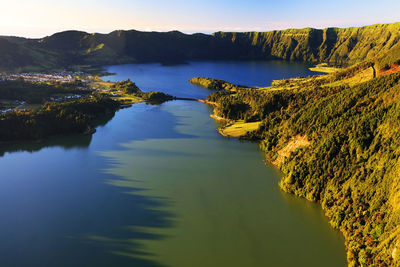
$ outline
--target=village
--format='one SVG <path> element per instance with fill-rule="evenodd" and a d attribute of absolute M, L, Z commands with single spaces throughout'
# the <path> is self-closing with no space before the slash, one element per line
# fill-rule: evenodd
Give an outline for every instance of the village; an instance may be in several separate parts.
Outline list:
<path fill-rule="evenodd" d="M 62 71 L 64 72 L 41 73 L 22 73 L 4 74 L 0 75 L 0 81 L 12 81 L 20 79 L 30 82 L 51 82 L 68 83 L 73 82 L 78 79 L 85 83 L 89 81 L 93 77 L 81 72 L 76 72 Z M 83 76 L 86 79 L 82 79 Z"/>
<path fill-rule="evenodd" d="M 24 82 L 33 83 L 43 83 L 54 84 L 58 83 L 62 84 L 75 83 L 74 88 L 80 91 L 86 91 L 81 94 L 77 93 L 69 94 L 57 94 L 48 97 L 48 101 L 55 102 L 62 102 L 80 99 L 90 91 L 108 95 L 112 97 L 121 97 L 121 96 L 116 89 L 110 88 L 112 83 L 103 81 L 98 77 L 83 72 L 79 72 L 61 71 L 63 72 L 39 73 L 0 73 L 0 87 L 2 82 L 23 80 Z M 0 99 L 0 115 L 3 115 L 11 111 L 25 111 L 32 108 L 32 106 L 37 107 L 37 105 L 32 105 L 26 101 L 22 101 L 14 99 Z"/>
<path fill-rule="evenodd" d="M 94 86 L 95 77 L 83 72 L 79 72 L 61 71 L 63 72 L 40 73 L 20 73 L 0 74 L 0 87 L 2 82 L 22 80 L 26 82 L 33 83 L 59 83 L 63 84 L 68 83 L 73 83 L 79 81 L 79 85 L 75 88 L 78 90 L 87 91 L 87 90 L 98 91 L 108 91 L 108 90 Z M 15 100 L 9 99 L 4 99 L 0 101 L 0 114 L 5 114 L 11 111 L 25 111 L 28 104 L 26 101 Z M 73 94 L 71 95 L 61 95 L 49 97 L 49 101 L 55 102 L 59 102 L 68 101 L 76 99 L 79 99 L 83 96 L 79 94 Z"/>

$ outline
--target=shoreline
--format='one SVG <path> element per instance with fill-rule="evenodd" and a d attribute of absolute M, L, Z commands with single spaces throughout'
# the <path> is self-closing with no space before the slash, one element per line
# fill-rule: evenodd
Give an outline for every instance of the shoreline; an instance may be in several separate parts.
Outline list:
<path fill-rule="evenodd" d="M 374 210 L 368 206 L 363 206 L 363 193 L 352 206 L 349 201 L 355 201 L 352 195 L 346 197 L 346 191 L 358 192 L 362 187 L 356 173 L 342 166 L 356 166 L 356 159 L 354 154 L 346 157 L 346 162 L 339 154 L 349 147 L 359 147 L 357 154 L 368 153 L 368 166 L 375 166 L 375 152 L 371 152 L 368 145 L 363 151 L 353 140 L 356 136 L 349 133 L 349 137 L 329 143 L 330 139 L 322 136 L 328 130 L 333 131 L 330 124 L 326 125 L 311 121 L 304 121 L 314 127 L 310 130 L 303 130 L 297 121 L 290 121 L 297 113 L 307 118 L 312 118 L 311 114 L 317 117 L 325 118 L 322 107 L 329 110 L 331 105 L 321 105 L 322 112 L 319 116 L 312 113 L 314 110 L 310 100 L 318 101 L 324 103 L 325 99 L 330 99 L 335 96 L 340 99 L 356 91 L 360 94 L 353 104 L 336 116 L 334 122 L 339 121 L 342 128 L 348 129 L 350 125 L 359 119 L 359 113 L 350 113 L 357 108 L 357 103 L 365 103 L 366 99 L 376 98 L 380 99 L 382 93 L 397 95 L 397 82 L 400 77 L 399 73 L 375 78 L 371 76 L 368 81 L 361 81 L 357 84 L 351 84 L 347 87 L 337 87 L 337 91 L 326 92 L 330 94 L 320 96 L 318 91 L 309 90 L 300 92 L 288 90 L 280 92 L 271 90 L 263 103 L 262 92 L 252 95 L 244 91 L 239 95 L 233 95 L 226 97 L 223 93 L 214 95 L 212 99 L 224 105 L 225 109 L 217 109 L 220 114 L 209 116 L 223 121 L 223 116 L 228 116 L 232 118 L 251 118 L 257 112 L 265 112 L 261 119 L 270 120 L 277 119 L 277 123 L 268 122 L 261 132 L 249 135 L 250 139 L 261 139 L 259 148 L 264 155 L 267 162 L 279 169 L 282 175 L 278 185 L 282 191 L 319 204 L 332 229 L 339 231 L 343 237 L 349 266 L 357 265 L 367 249 L 371 250 L 365 259 L 370 263 L 377 261 L 392 262 L 397 259 L 397 253 L 400 242 L 397 238 L 387 236 L 397 230 L 384 229 L 374 221 Z M 393 159 L 385 170 L 385 175 L 381 179 L 375 180 L 375 176 L 366 174 L 364 179 L 368 182 L 374 181 L 376 185 L 367 190 L 367 194 L 377 194 L 373 202 L 382 201 L 393 201 L 390 196 L 380 195 L 386 183 L 391 182 L 392 186 L 396 186 L 396 182 L 386 177 L 396 172 L 397 164 Z M 386 223 L 396 215 L 387 206 L 382 206 L 375 211 L 381 213 L 379 220 Z M 377 122 L 376 129 L 371 130 L 375 134 L 372 140 L 379 136 L 379 131 L 390 118 L 382 117 Z M 234 105 L 250 105 L 256 101 L 255 99 L 259 100 L 258 105 L 251 106 L 239 113 L 229 108 L 229 104 Z M 370 231 L 375 231 L 380 228 L 380 235 L 384 237 L 381 241 L 376 237 L 372 243 Z M 396 149 L 396 144 L 388 144 L 378 151 L 383 154 L 383 158 L 391 156 L 383 153 L 382 149 Z M 225 137 L 241 138 L 228 135 L 224 130 L 228 127 L 218 127 L 217 132 Z M 346 182 L 346 187 L 337 186 L 337 182 L 342 180 L 344 175 L 348 175 Z M 391 241 L 384 254 L 379 252 L 379 247 Z M 389 110 L 396 110 L 395 102 L 385 103 Z M 310 89 L 316 87 L 312 78 L 308 80 Z M 288 101 L 273 102 L 280 97 L 287 97 Z M 331 174 L 332 169 L 340 170 L 338 177 Z M 269 105 L 276 108 L 265 111 L 261 108 Z M 347 116 L 352 115 L 348 121 L 341 120 L 342 116 Z M 320 177 L 313 176 L 314 172 L 320 172 Z M 328 85 L 335 82 L 325 78 Z M 363 69 L 353 74 L 356 78 Z M 365 232 L 358 235 L 354 229 Z M 294 107 L 299 103 L 297 110 L 289 107 Z M 366 114 L 374 114 L 372 109 Z M 367 243 L 366 248 L 360 246 Z M 340 196 L 343 201 L 337 201 Z M 350 210 L 355 206 L 357 210 Z M 314 136 L 319 133 L 318 138 Z M 365 91 L 369 92 L 362 95 Z"/>

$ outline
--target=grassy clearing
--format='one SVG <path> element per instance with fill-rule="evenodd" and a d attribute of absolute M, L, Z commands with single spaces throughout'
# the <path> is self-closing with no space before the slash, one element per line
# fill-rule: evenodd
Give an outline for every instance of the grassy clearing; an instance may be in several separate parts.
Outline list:
<path fill-rule="evenodd" d="M 258 129 L 261 123 L 262 122 L 247 122 L 247 123 L 243 121 L 237 121 L 225 127 L 219 129 L 219 132 L 224 136 L 238 138 L 242 136 L 243 136 L 249 132 L 254 131 Z"/>
<path fill-rule="evenodd" d="M 275 161 L 273 161 L 274 165 L 279 166 L 283 163 L 285 159 L 289 157 L 291 153 L 295 151 L 299 148 L 304 147 L 311 145 L 311 143 L 306 136 L 298 135 L 293 137 L 292 137 L 286 146 L 277 151 L 277 157 Z"/>
<path fill-rule="evenodd" d="M 144 101 L 143 98 L 138 97 L 134 96 L 126 95 L 121 92 L 117 92 L 117 94 L 120 96 L 111 97 L 113 100 L 121 102 L 121 103 L 130 104 L 142 102 Z"/>
<path fill-rule="evenodd" d="M 354 86 L 373 79 L 374 77 L 374 72 L 372 68 L 368 68 L 358 73 L 354 76 L 350 78 L 344 80 L 342 81 L 350 86 Z"/>
<path fill-rule="evenodd" d="M 132 104 L 142 102 L 144 101 L 143 98 L 128 94 L 120 90 L 113 90 L 111 91 L 103 91 L 102 94 L 110 96 L 113 100 L 118 101 L 125 104 Z M 96 88 L 104 90 L 110 90 L 114 83 L 100 80 L 93 82 L 89 85 L 93 88 Z"/>
<path fill-rule="evenodd" d="M 107 82 L 100 80 L 99 81 L 95 81 L 90 83 L 90 87 L 94 88 L 105 89 L 110 89 L 113 84 L 112 82 Z"/>
<path fill-rule="evenodd" d="M 294 78 L 279 80 L 274 80 L 271 85 L 270 87 L 260 88 L 257 89 L 264 90 L 272 91 L 285 90 L 291 90 L 302 89 L 310 85 L 310 82 L 318 82 L 324 79 L 326 75 L 318 75 L 320 76 L 315 76 L 311 78 Z"/>
<path fill-rule="evenodd" d="M 308 69 L 315 72 L 327 73 L 329 74 L 332 73 L 333 73 L 339 70 L 340 70 L 340 68 L 329 66 L 325 63 L 322 63 L 317 65 L 314 67 Z"/>

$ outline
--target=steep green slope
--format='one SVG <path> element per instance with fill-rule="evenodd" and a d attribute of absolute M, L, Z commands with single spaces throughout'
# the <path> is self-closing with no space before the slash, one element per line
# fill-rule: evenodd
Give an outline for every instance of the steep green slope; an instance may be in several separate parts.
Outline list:
<path fill-rule="evenodd" d="M 42 68 L 56 67 L 58 65 L 57 61 L 58 55 L 47 50 L 36 47 L 32 41 L 25 41 L 18 39 L 8 38 L 4 37 L 0 37 L 0 70 L 14 70 L 18 68 L 31 68 L 35 67 Z"/>
<path fill-rule="evenodd" d="M 322 79 L 312 78 L 299 89 L 266 91 L 245 89 L 236 93 L 218 92 L 209 96 L 208 101 L 217 103 L 214 111 L 217 116 L 235 120 L 262 121 L 259 130 L 248 134 L 245 138 L 260 140 L 262 149 L 269 161 L 279 167 L 284 175 L 280 183 L 281 189 L 321 204 L 332 225 L 345 235 L 349 266 L 399 266 L 400 262 L 400 95 L 400 72 L 377 78 L 351 87 L 347 85 L 332 86 L 333 75 Z"/>
<path fill-rule="evenodd" d="M 141 32 L 132 30 L 130 31 L 115 31 L 108 34 L 90 34 L 81 32 L 71 31 L 59 33 L 41 40 L 41 47 L 48 50 L 56 51 L 62 55 L 67 55 L 76 64 L 87 64 L 98 65 L 143 62 L 181 63 L 187 60 L 200 59 L 221 59 L 225 58 L 221 44 L 225 41 L 220 42 L 210 35 L 198 34 L 188 35 L 177 31 L 167 32 Z"/>
<path fill-rule="evenodd" d="M 341 230 L 346 238 L 349 265 L 400 266 L 400 260 L 400 112 L 399 95 L 400 73 L 385 75 L 391 72 L 400 71 L 400 23 L 345 29 L 329 28 L 324 30 L 306 29 L 265 32 L 200 34 L 188 35 L 178 32 L 165 32 L 115 31 L 109 34 L 91 34 L 75 31 L 62 32 L 39 40 L 33 40 L 10 37 L 0 37 L 0 69 L 65 67 L 77 65 L 99 66 L 109 64 L 148 62 L 179 63 L 187 60 L 216 59 L 267 60 L 271 59 L 294 60 L 347 65 L 356 64 L 328 76 L 286 81 L 270 90 L 262 90 L 237 88 L 238 92 L 214 92 L 207 100 L 217 103 L 215 114 L 232 120 L 242 120 L 250 122 L 262 122 L 259 130 L 248 134 L 246 138 L 261 140 L 261 146 L 270 161 L 280 167 L 285 176 L 279 185 L 284 190 L 320 203 L 333 226 Z M 207 80 L 207 84 L 216 84 L 223 88 L 224 81 Z"/>
<path fill-rule="evenodd" d="M 380 69 L 384 69 L 389 67 L 394 64 L 399 65 L 400 65 L 400 43 L 396 43 L 390 50 L 380 55 L 378 55 L 376 62 Z"/>
<path fill-rule="evenodd" d="M 200 34 L 189 35 L 177 31 L 165 32 L 115 31 L 108 34 L 93 34 L 77 31 L 69 31 L 58 33 L 40 40 L 35 40 L 12 37 L 0 37 L 0 57 L 6 59 L 0 65 L 0 69 L 31 66 L 44 67 L 65 67 L 77 65 L 86 65 L 99 66 L 107 64 L 114 64 L 144 62 L 180 63 L 190 60 L 213 60 L 217 59 L 232 60 L 267 60 L 274 59 L 291 60 L 349 65 L 365 60 L 375 60 L 378 56 L 382 62 L 398 62 L 399 56 L 398 42 L 400 38 L 400 23 L 381 24 L 358 28 L 349 28 L 345 29 L 331 28 L 320 30 L 308 28 L 266 32 L 231 33 L 217 32 L 212 35 Z M 15 49 L 10 50 L 10 43 Z"/>
<path fill-rule="evenodd" d="M 335 64 L 351 64 L 362 61 L 366 59 L 372 59 L 378 55 L 389 51 L 393 46 L 397 44 L 400 38 L 400 23 L 392 24 L 380 24 L 358 28 L 347 28 L 343 29 L 335 28 L 329 28 L 321 30 L 308 28 L 304 29 L 264 32 L 230 33 L 219 32 L 214 34 L 215 37 L 222 40 L 230 40 L 233 44 L 231 52 L 240 51 L 240 57 L 244 59 L 250 58 L 255 59 L 269 59 L 273 58 L 289 60 L 294 60 L 316 62 L 329 62 Z"/>
<path fill-rule="evenodd" d="M 340 29 L 336 28 L 328 28 L 323 30 L 311 29 L 293 29 L 281 31 L 237 33 L 230 33 L 218 32 L 211 35 L 200 34 L 188 35 L 177 31 L 163 32 L 115 31 L 109 34 L 90 34 L 79 32 L 63 32 L 43 39 L 42 43 L 45 48 L 73 51 L 87 56 L 85 61 L 93 63 L 105 61 L 116 61 L 118 57 L 128 62 L 147 62 L 151 61 L 168 62 L 202 59 L 234 59 L 247 60 L 251 59 L 258 60 L 278 59 L 317 62 L 325 62 L 348 65 L 368 59 L 373 59 L 377 56 L 389 52 L 398 42 L 400 38 L 400 23 L 393 24 L 379 24 L 365 27 Z"/>

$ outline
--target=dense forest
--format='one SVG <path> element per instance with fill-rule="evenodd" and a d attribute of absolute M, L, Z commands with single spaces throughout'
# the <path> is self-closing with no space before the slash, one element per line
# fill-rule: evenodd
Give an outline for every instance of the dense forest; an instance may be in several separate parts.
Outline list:
<path fill-rule="evenodd" d="M 22 140 L 42 140 L 51 136 L 78 133 L 91 133 L 94 131 L 95 121 L 101 117 L 112 115 L 121 105 L 125 103 L 118 98 L 112 99 L 112 94 L 95 92 L 91 90 L 79 90 L 78 87 L 82 85 L 80 81 L 68 83 L 45 83 L 41 82 L 35 83 L 27 82 L 21 79 L 14 81 L 4 81 L 0 82 L 0 109 L 3 105 L 1 101 L 12 102 L 16 100 L 24 101 L 29 104 L 36 104 L 34 109 L 30 108 L 28 109 L 22 108 L 10 111 L 4 114 L 0 114 L 0 143 Z M 127 96 L 133 96 L 137 99 L 151 104 L 157 104 L 174 99 L 172 96 L 159 92 L 142 92 L 132 81 L 129 80 L 116 83 L 111 85 L 111 90 L 115 90 L 122 93 L 122 99 Z M 65 99 L 61 96 L 78 94 L 79 99 Z M 53 101 L 55 96 L 60 96 L 61 101 Z"/>
<path fill-rule="evenodd" d="M 101 116 L 115 112 L 121 104 L 107 97 L 95 96 L 61 103 L 49 102 L 43 105 L 39 110 L 23 111 L 13 111 L 0 116 L 0 142 L 4 142 L 24 140 L 42 140 L 45 138 L 56 135 L 79 133 L 89 133 L 93 132 L 93 121 Z"/>
<path fill-rule="evenodd" d="M 247 86 L 239 85 L 235 85 L 231 83 L 221 80 L 202 77 L 195 77 L 189 80 L 190 83 L 204 87 L 208 89 L 215 90 L 221 90 L 234 91 L 247 88 Z"/>
<path fill-rule="evenodd" d="M 180 63 L 190 60 L 228 59 L 233 60 L 262 60 L 277 59 L 312 62 L 323 62 L 345 68 L 329 75 L 276 81 L 270 88 L 251 88 L 219 80 L 196 77 L 191 82 L 211 89 L 220 90 L 211 94 L 206 100 L 214 105 L 214 115 L 234 121 L 261 122 L 259 129 L 248 133 L 241 138 L 259 141 L 267 159 L 282 170 L 283 176 L 280 186 L 283 190 L 321 204 L 333 227 L 339 229 L 346 239 L 347 257 L 350 266 L 400 266 L 400 74 L 400 23 L 390 24 L 381 24 L 358 28 L 303 29 L 265 32 L 198 34 L 189 35 L 174 31 L 165 33 L 130 31 L 115 31 L 109 34 L 92 34 L 74 31 L 63 32 L 38 40 L 10 37 L 0 37 L 0 70 L 40 69 L 74 67 L 78 65 L 100 66 L 110 64 L 145 62 Z M 120 104 L 107 96 L 91 95 L 81 99 L 60 103 L 46 103 L 39 110 L 10 112 L 0 117 L 0 142 L 20 139 L 35 140 L 62 133 L 80 133 L 91 130 L 94 118 L 115 111 Z M 0 91 L 3 98 L 19 99 L 33 103 L 45 103 L 51 94 L 74 93 L 75 87 L 36 85 L 28 90 L 16 81 L 4 84 Z M 161 102 L 174 98 L 160 92 L 142 92 L 131 80 L 113 84 L 111 89 L 150 102 Z"/>
<path fill-rule="evenodd" d="M 109 64 L 114 64 L 148 62 L 159 62 L 167 64 L 180 63 L 191 60 L 262 60 L 277 59 L 316 62 L 326 62 L 336 65 L 348 65 L 381 55 L 384 64 L 394 64 L 392 54 L 400 54 L 400 47 L 398 43 L 400 36 L 400 23 L 393 24 L 379 24 L 365 27 L 340 29 L 341 28 L 313 29 L 293 29 L 280 31 L 240 33 L 218 32 L 211 35 L 201 34 L 186 34 L 176 31 L 166 32 L 115 31 L 108 34 L 93 34 L 77 31 L 70 31 L 62 32 L 40 39 L 28 39 L 12 37 L 0 37 L 0 70 L 49 69 L 84 66 L 101 66 Z"/>
<path fill-rule="evenodd" d="M 256 131 L 247 133 L 243 138 L 260 141 L 260 146 L 269 161 L 279 167 L 284 172 L 280 185 L 283 190 L 320 203 L 333 226 L 341 231 L 346 239 L 347 255 L 350 266 L 398 266 L 400 262 L 400 237 L 399 233 L 400 217 L 400 104 L 399 100 L 400 72 L 376 78 L 353 86 L 336 82 L 344 74 L 335 74 L 321 79 L 311 78 L 305 86 L 290 90 L 261 90 L 251 89 L 234 92 L 219 91 L 209 95 L 208 101 L 216 103 L 214 111 L 217 115 L 231 120 L 262 121 L 260 128 Z M 351 68 L 346 75 L 351 75 Z"/>
<path fill-rule="evenodd" d="M 163 93 L 158 91 L 144 92 L 133 82 L 128 79 L 129 80 L 117 82 L 111 86 L 111 89 L 118 90 L 116 91 L 121 92 L 125 95 L 128 95 L 140 98 L 149 103 L 154 104 L 160 104 L 164 102 L 172 100 L 176 98 L 168 94 Z"/>

